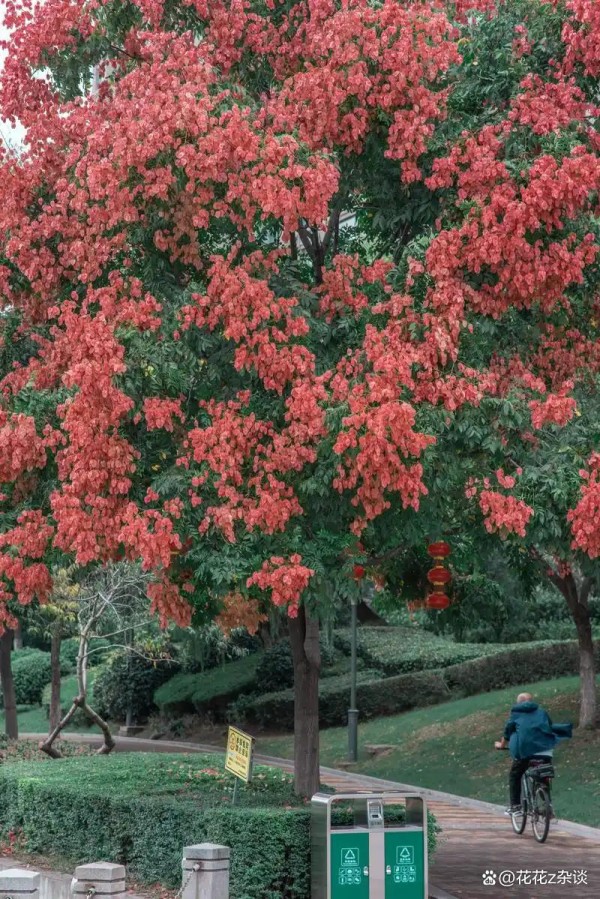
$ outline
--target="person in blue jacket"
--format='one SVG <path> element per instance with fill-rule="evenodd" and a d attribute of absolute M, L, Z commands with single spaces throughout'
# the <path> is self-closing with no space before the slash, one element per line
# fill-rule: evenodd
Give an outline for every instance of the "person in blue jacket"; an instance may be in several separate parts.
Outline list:
<path fill-rule="evenodd" d="M 533 701 L 532 694 L 522 692 L 517 698 L 517 703 L 512 707 L 510 717 L 505 726 L 503 739 L 495 744 L 496 749 L 504 749 L 508 746 L 513 761 L 509 774 L 510 806 L 508 810 L 511 814 L 517 812 L 521 805 L 521 780 L 532 759 L 538 759 L 548 762 L 552 760 L 554 748 L 558 741 L 572 737 L 572 724 L 554 725 L 545 709 Z"/>

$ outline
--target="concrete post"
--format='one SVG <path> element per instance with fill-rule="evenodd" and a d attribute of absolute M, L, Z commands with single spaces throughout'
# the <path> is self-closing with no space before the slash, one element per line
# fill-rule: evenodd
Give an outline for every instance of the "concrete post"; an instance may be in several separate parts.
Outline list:
<path fill-rule="evenodd" d="M 184 847 L 182 869 L 182 879 L 183 891 L 180 899 L 229 899 L 229 876 L 231 851 L 229 847 L 208 843 L 203 843 Z"/>
<path fill-rule="evenodd" d="M 31 870 L 16 868 L 0 870 L 0 899 L 39 899 L 40 881 L 40 874 Z"/>
<path fill-rule="evenodd" d="M 123 899 L 125 892 L 125 869 L 123 865 L 104 862 L 97 862 L 81 865 L 76 868 L 71 890 L 74 899 L 84 899 L 90 897 L 108 896 L 112 899 Z"/>

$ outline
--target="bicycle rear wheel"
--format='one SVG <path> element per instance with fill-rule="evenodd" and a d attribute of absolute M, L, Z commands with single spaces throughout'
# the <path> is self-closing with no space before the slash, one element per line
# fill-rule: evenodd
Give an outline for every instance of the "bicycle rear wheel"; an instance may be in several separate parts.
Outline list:
<path fill-rule="evenodd" d="M 549 794 L 545 786 L 539 785 L 534 789 L 532 815 L 532 825 L 535 838 L 539 843 L 543 843 L 547 839 L 552 813 Z"/>
<path fill-rule="evenodd" d="M 511 815 L 512 826 L 515 833 L 520 835 L 524 832 L 527 821 L 527 801 L 523 798 L 520 812 Z"/>

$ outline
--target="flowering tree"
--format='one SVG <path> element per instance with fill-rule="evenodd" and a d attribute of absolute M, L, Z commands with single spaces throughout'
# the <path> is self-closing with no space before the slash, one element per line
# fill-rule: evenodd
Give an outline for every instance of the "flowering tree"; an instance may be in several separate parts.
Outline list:
<path fill-rule="evenodd" d="M 386 526 L 402 527 L 427 493 L 425 470 L 436 440 L 455 411 L 517 388 L 534 392 L 542 420 L 559 404 L 563 419 L 581 367 L 573 364 L 560 383 L 542 378 L 542 356 L 554 363 L 553 334 L 565 335 L 591 307 L 597 248 L 593 213 L 599 170 L 592 101 L 597 20 L 591 3 L 412 2 L 353 0 L 93 0 L 47 0 L 42 11 L 29 4 L 9 3 L 6 23 L 14 29 L 0 91 L 2 113 L 26 128 L 27 150 L 19 160 L 5 156 L 0 184 L 1 286 L 5 308 L 5 340 L 27 340 L 27 353 L 2 380 L 0 480 L 4 486 L 0 541 L 1 609 L 10 598 L 44 600 L 52 588 L 49 564 L 100 565 L 125 556 L 152 573 L 147 594 L 160 617 L 187 624 L 193 611 L 206 616 L 264 596 L 288 610 L 296 681 L 296 785 L 306 795 L 318 786 L 318 617 L 358 538 L 367 549 L 387 540 Z M 522 358 L 476 355 L 469 332 L 501 319 L 541 330 Z M 489 107 L 473 51 L 479 33 L 508 47 L 511 75 Z M 505 503 L 509 520 L 526 527 L 527 511 L 516 499 Z M 356 212 L 354 234 L 340 228 L 341 211 Z M 487 516 L 497 515 L 498 499 L 488 490 Z M 548 28 L 542 50 L 535 43 L 536 31 Z"/>
<path fill-rule="evenodd" d="M 470 129 L 448 143 L 448 153 L 436 154 L 428 184 L 445 192 L 439 233 L 429 242 L 415 242 L 410 277 L 419 296 L 433 298 L 442 286 L 465 310 L 466 333 L 461 337 L 459 372 L 469 377 L 479 396 L 437 422 L 437 445 L 428 453 L 430 493 L 422 503 L 418 526 L 382 517 L 381 537 L 393 548 L 394 534 L 405 533 L 405 543 L 425 540 L 425 534 L 465 536 L 482 556 L 497 551 L 499 536 L 514 565 L 521 568 L 525 557 L 528 578 L 549 580 L 563 594 L 576 627 L 580 651 L 581 689 L 580 725 L 593 727 L 598 718 L 593 644 L 588 599 L 598 580 L 598 373 L 600 360 L 598 339 L 597 194 L 599 171 L 594 79 L 599 69 L 590 38 L 599 22 L 593 4 L 566 3 L 571 20 L 559 4 L 500 4 L 492 17 L 478 19 L 463 37 L 463 55 L 472 65 L 450 99 L 454 120 Z M 482 86 L 478 71 L 498 73 Z M 449 412 L 456 401 L 455 391 L 446 403 Z"/>

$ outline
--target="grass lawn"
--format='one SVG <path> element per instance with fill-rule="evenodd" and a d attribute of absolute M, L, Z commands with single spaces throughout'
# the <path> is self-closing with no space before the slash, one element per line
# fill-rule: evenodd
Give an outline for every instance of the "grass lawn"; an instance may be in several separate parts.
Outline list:
<path fill-rule="evenodd" d="M 109 793 L 114 797 L 124 798 L 147 797 L 169 797 L 181 799 L 200 808 L 216 806 L 231 802 L 235 780 L 234 776 L 224 770 L 222 756 L 210 754 L 125 753 L 91 757 L 92 751 L 87 747 L 71 757 L 49 765 L 46 758 L 30 758 L 14 767 L 10 764 L 5 767 L 24 779 L 43 777 L 46 789 L 69 790 L 75 795 L 85 795 L 86 799 L 96 796 L 103 797 Z M 305 802 L 293 793 L 293 776 L 278 769 L 255 765 L 252 783 L 239 785 L 238 805 L 250 807 L 303 807 Z"/>
<path fill-rule="evenodd" d="M 19 733 L 48 733 L 48 719 L 43 706 L 20 706 L 18 712 Z M 0 710 L 0 730 L 4 731 L 4 712 Z M 64 730 L 74 730 L 68 726 Z"/>
<path fill-rule="evenodd" d="M 508 753 L 494 751 L 493 742 L 501 737 L 504 723 L 518 691 L 515 687 L 364 723 L 359 728 L 359 762 L 355 770 L 360 773 L 503 804 L 507 799 L 506 779 L 509 762 Z M 600 734 L 575 730 L 573 739 L 560 744 L 556 753 L 557 776 L 554 783 L 555 805 L 558 816 L 594 826 L 600 826 Z M 547 709 L 555 722 L 577 721 L 579 679 L 574 676 L 525 686 Z M 334 767 L 347 757 L 347 733 L 345 727 L 321 731 L 321 764 Z M 282 757 L 291 757 L 293 749 L 292 736 L 262 738 L 258 737 L 257 752 Z M 364 748 L 365 744 L 394 744 L 398 747 L 386 757 L 370 758 Z"/>

